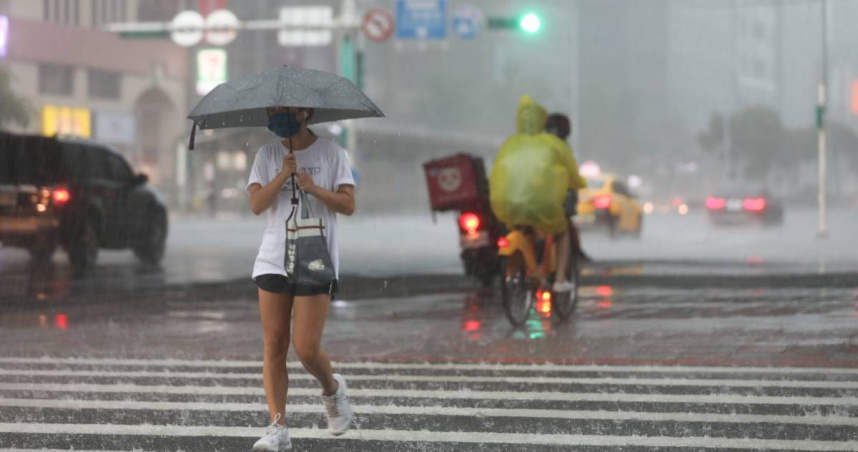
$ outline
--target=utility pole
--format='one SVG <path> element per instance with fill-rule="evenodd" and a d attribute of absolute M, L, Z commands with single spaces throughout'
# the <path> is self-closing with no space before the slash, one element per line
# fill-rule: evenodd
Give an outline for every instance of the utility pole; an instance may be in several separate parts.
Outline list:
<path fill-rule="evenodd" d="M 817 237 L 822 238 L 827 238 L 826 209 L 827 159 L 825 117 L 828 97 L 827 91 L 828 67 L 828 0 L 821 0 L 822 16 L 822 59 L 821 78 L 818 89 L 818 104 L 816 114 L 816 120 L 818 132 L 818 196 L 819 218 Z"/>
<path fill-rule="evenodd" d="M 341 0 L 340 22 L 345 25 L 343 29 L 343 35 L 339 38 L 338 49 L 340 75 L 354 83 L 359 89 L 363 90 L 362 81 L 363 77 L 362 70 L 361 51 L 359 43 L 360 33 L 360 19 L 357 13 L 356 0 Z M 354 120 L 343 121 L 344 129 L 340 144 L 351 153 L 352 166 L 357 163 L 355 155 L 357 151 L 357 134 Z"/>

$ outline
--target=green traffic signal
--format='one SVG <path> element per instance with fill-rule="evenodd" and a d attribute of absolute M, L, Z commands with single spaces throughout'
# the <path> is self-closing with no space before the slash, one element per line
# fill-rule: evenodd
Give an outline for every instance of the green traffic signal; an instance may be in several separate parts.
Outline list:
<path fill-rule="evenodd" d="M 538 15 L 532 13 L 528 13 L 521 18 L 519 22 L 519 27 L 524 31 L 532 34 L 538 32 L 541 27 L 541 21 Z"/>

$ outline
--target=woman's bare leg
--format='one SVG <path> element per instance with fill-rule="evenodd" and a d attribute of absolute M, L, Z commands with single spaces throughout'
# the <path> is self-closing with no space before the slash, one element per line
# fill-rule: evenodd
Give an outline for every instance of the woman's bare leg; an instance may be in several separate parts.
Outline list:
<path fill-rule="evenodd" d="M 324 396 L 333 395 L 337 389 L 337 384 L 333 377 L 332 367 L 328 356 L 321 348 L 321 340 L 331 300 L 331 296 L 327 294 L 294 298 L 294 330 L 293 334 L 294 348 L 305 369 L 321 383 Z"/>
<path fill-rule="evenodd" d="M 281 414 L 279 423 L 285 426 L 285 411 L 289 383 L 286 362 L 290 341 L 290 326 L 293 301 L 292 297 L 288 295 L 269 292 L 259 289 L 259 300 L 260 314 L 264 335 L 264 356 L 263 379 L 271 421 L 274 422 L 277 414 Z"/>

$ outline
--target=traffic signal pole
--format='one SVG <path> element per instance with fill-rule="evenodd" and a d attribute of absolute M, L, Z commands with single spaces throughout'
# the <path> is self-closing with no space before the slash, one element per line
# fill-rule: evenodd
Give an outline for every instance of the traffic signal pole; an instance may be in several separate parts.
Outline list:
<path fill-rule="evenodd" d="M 821 0 L 822 12 L 822 63 L 821 78 L 818 89 L 818 102 L 816 120 L 818 131 L 818 196 L 819 218 L 817 236 L 821 238 L 827 238 L 827 147 L 825 121 L 827 102 L 828 54 L 828 0 Z"/>
<path fill-rule="evenodd" d="M 344 25 L 342 35 L 338 40 L 339 68 L 340 75 L 355 84 L 359 89 L 363 90 L 362 82 L 363 78 L 362 72 L 363 68 L 359 60 L 360 19 L 358 15 L 355 0 L 342 0 L 339 22 Z M 349 152 L 352 166 L 356 165 L 357 141 L 355 120 L 343 120 L 344 129 L 340 139 L 340 144 Z"/>

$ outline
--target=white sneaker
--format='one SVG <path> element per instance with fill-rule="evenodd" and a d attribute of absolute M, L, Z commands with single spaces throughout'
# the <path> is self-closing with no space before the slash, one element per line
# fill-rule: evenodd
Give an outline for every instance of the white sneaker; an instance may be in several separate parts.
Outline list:
<path fill-rule="evenodd" d="M 562 282 L 555 282 L 552 288 L 554 293 L 562 293 L 574 291 L 576 287 L 576 283 L 568 281 Z"/>
<path fill-rule="evenodd" d="M 290 450 L 292 448 L 291 439 L 287 429 L 283 426 L 277 423 L 282 416 L 278 413 L 274 421 L 269 427 L 265 435 L 255 443 L 252 449 L 254 451 L 277 452 Z"/>
<path fill-rule="evenodd" d="M 339 374 L 332 375 L 339 385 L 336 393 L 331 396 L 321 396 L 325 405 L 328 423 L 328 428 L 330 433 L 335 436 L 339 436 L 345 433 L 349 428 L 353 418 L 347 394 L 347 386 L 344 378 Z"/>

